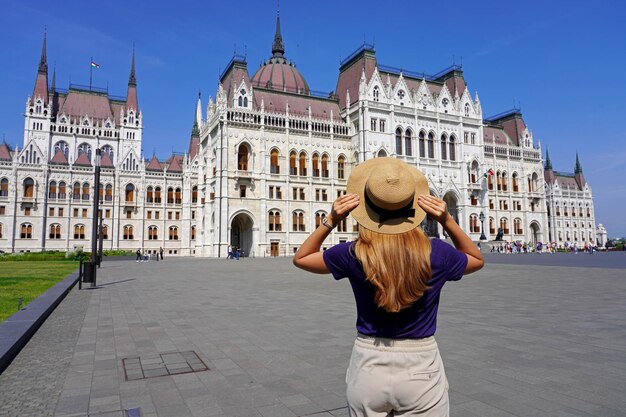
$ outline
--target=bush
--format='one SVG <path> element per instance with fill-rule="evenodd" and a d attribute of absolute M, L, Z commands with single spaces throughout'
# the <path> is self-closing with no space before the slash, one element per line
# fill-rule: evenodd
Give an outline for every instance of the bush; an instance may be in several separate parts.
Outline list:
<path fill-rule="evenodd" d="M 103 251 L 103 256 L 133 256 L 134 252 L 126 250 L 107 250 Z"/>
<path fill-rule="evenodd" d="M 0 255 L 0 262 L 27 261 L 46 261 L 63 260 L 67 258 L 63 252 L 55 251 L 45 251 L 43 252 L 28 252 L 24 253 L 4 254 Z"/>
<path fill-rule="evenodd" d="M 76 261 L 84 261 L 89 260 L 91 256 L 90 253 L 85 252 L 80 249 L 76 249 L 78 250 L 66 252 L 65 254 L 65 258 L 68 259 Z"/>

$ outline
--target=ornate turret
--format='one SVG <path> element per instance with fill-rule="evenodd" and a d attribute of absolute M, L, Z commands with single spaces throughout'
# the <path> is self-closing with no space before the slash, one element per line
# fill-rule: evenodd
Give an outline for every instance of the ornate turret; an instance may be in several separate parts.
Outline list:
<path fill-rule="evenodd" d="M 551 170 L 553 169 L 551 161 L 549 156 L 549 152 L 547 148 L 546 149 L 546 158 L 544 168 L 546 170 Z"/>
<path fill-rule="evenodd" d="M 547 184 L 552 184 L 554 183 L 556 178 L 555 175 L 549 155 L 548 149 L 546 147 L 546 158 L 544 166 L 544 178 Z"/>
<path fill-rule="evenodd" d="M 578 185 L 581 190 L 584 189 L 586 182 L 585 178 L 583 174 L 583 170 L 579 159 L 578 153 L 577 151 L 576 156 L 575 173 L 574 177 Z"/>
<path fill-rule="evenodd" d="M 48 70 L 46 48 L 46 33 L 44 33 L 43 43 L 41 56 L 39 65 L 32 99 L 35 100 L 38 98 L 42 99 L 45 105 L 49 104 L 48 103 Z"/>
<path fill-rule="evenodd" d="M 285 50 L 280 30 L 280 15 L 278 9 L 277 13 L 276 28 L 274 40 L 272 47 L 272 52 L 273 56 L 278 57 L 283 57 Z"/>
<path fill-rule="evenodd" d="M 199 150 L 200 138 L 200 129 L 199 129 L 201 121 L 200 98 L 200 92 L 198 98 L 198 103 L 196 109 L 189 145 L 188 153 L 190 162 L 194 159 L 197 154 Z"/>
<path fill-rule="evenodd" d="M 138 102 L 137 95 L 135 71 L 135 52 L 133 47 L 132 57 L 131 64 L 131 69 L 129 77 L 128 86 L 127 97 L 126 110 L 134 109 L 137 113 L 138 109 Z"/>

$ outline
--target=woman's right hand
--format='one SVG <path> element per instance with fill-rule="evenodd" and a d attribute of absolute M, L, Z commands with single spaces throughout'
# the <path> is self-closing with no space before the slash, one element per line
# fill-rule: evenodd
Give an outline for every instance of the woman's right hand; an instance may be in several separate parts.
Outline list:
<path fill-rule="evenodd" d="M 442 200 L 430 195 L 420 195 L 418 198 L 418 204 L 428 215 L 439 223 L 443 225 L 447 221 L 449 217 L 449 213 L 447 209 L 447 203 Z"/>
<path fill-rule="evenodd" d="M 349 213 L 357 207 L 360 201 L 360 197 L 356 194 L 348 194 L 338 197 L 333 203 L 330 215 L 330 219 L 333 226 L 335 226 L 349 215 Z"/>

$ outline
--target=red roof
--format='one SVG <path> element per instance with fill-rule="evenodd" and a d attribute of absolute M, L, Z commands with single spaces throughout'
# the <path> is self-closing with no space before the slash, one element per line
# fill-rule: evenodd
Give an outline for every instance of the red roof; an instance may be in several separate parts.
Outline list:
<path fill-rule="evenodd" d="M 484 142 L 499 145 L 509 145 L 513 144 L 506 132 L 502 129 L 497 128 L 488 126 L 484 126 L 483 129 L 484 138 Z"/>
<path fill-rule="evenodd" d="M 0 143 L 0 160 L 5 161 L 11 161 L 12 159 L 10 149 L 6 143 L 2 143 L 1 145 Z"/>
<path fill-rule="evenodd" d="M 101 157 L 101 167 L 113 168 L 115 166 L 114 165 L 108 153 L 103 153 Z"/>
<path fill-rule="evenodd" d="M 294 64 L 281 57 L 272 57 L 262 65 L 252 78 L 252 85 L 255 87 L 270 88 L 279 91 L 283 91 L 302 94 L 309 94 L 310 90 L 308 85 L 305 79 L 297 69 Z"/>
<path fill-rule="evenodd" d="M 91 163 L 86 153 L 82 152 L 79 155 L 79 156 L 74 163 L 74 165 L 87 166 L 91 166 Z"/>
<path fill-rule="evenodd" d="M 182 157 L 180 156 L 174 155 L 168 161 L 170 165 L 169 166 L 167 170 L 169 172 L 182 172 L 182 168 L 181 165 L 182 161 Z"/>
<path fill-rule="evenodd" d="M 200 141 L 198 137 L 192 137 L 190 141 L 188 153 L 189 153 L 189 160 L 193 160 L 199 151 Z"/>
<path fill-rule="evenodd" d="M 502 122 L 504 129 L 511 138 L 515 144 L 519 146 L 521 142 L 520 140 L 523 132 L 526 128 L 526 126 L 523 120 L 520 115 L 520 117 L 516 117 L 508 119 Z"/>
<path fill-rule="evenodd" d="M 365 72 L 366 80 L 370 80 L 371 77 L 377 64 L 375 55 L 365 52 L 359 57 L 359 58 L 341 70 L 338 80 L 336 90 L 336 94 L 339 100 L 339 107 L 342 109 L 346 107 L 346 94 L 349 90 L 351 96 L 351 100 L 355 102 L 359 94 L 359 85 L 363 69 L 365 67 Z"/>
<path fill-rule="evenodd" d="M 341 121 L 339 105 L 337 101 L 295 94 L 282 93 L 270 90 L 256 88 L 254 96 L 254 104 L 256 109 L 260 109 L 262 100 L 265 112 L 285 113 L 288 103 L 289 105 L 289 114 L 304 116 L 308 117 L 310 106 L 312 116 L 316 118 L 330 119 L 332 110 L 334 120 Z"/>
<path fill-rule="evenodd" d="M 58 113 L 64 113 L 70 116 L 81 117 L 86 116 L 99 120 L 104 120 L 108 118 L 114 121 L 114 116 L 111 104 L 107 95 L 103 94 L 83 91 L 70 90 L 68 94 L 63 101 Z"/>
<path fill-rule="evenodd" d="M 68 164 L 68 161 L 63 151 L 64 150 L 58 149 L 54 156 L 53 157 L 50 161 L 51 163 L 56 164 Z"/>
<path fill-rule="evenodd" d="M 156 156 L 154 154 L 151 160 L 146 167 L 146 170 L 151 171 L 162 171 L 163 169 L 161 165 Z"/>

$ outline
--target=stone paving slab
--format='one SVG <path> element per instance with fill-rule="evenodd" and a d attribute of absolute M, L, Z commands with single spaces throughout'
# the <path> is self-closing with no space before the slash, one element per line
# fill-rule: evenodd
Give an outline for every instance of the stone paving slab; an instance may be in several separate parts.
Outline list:
<path fill-rule="evenodd" d="M 336 282 L 329 276 L 317 276 L 294 269 L 289 258 L 269 259 L 220 260 L 171 258 L 159 263 L 105 262 L 99 273 L 99 289 L 70 295 L 58 308 L 81 310 L 64 324 L 76 336 L 63 344 L 54 334 L 43 333 L 49 321 L 54 329 L 65 321 L 50 319 L 0 379 L 0 408 L 0 416 L 46 415 L 63 417 L 80 416 L 123 415 L 125 409 L 140 408 L 143 417 L 230 416 L 345 416 L 345 373 L 354 337 L 355 308 L 348 282 Z M 442 295 L 437 337 L 450 382 L 451 416 L 626 416 L 626 327 L 622 326 L 626 312 L 626 275 L 623 269 L 491 264 L 478 273 L 446 286 Z M 206 371 L 125 381 L 122 358 L 152 357 L 193 350 L 210 369 Z M 54 361 L 59 369 L 44 403 L 30 388 L 44 378 L 40 367 Z M 22 413 L 30 403 L 40 403 L 41 414 Z M 63 349 L 67 360 L 59 361 L 46 350 Z M 38 353 L 37 361 L 20 358 L 32 349 Z M 167 357 L 173 363 L 181 359 L 175 354 Z"/>

